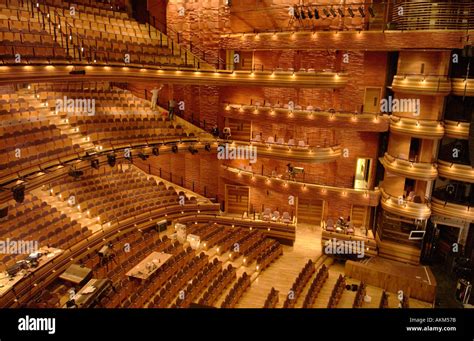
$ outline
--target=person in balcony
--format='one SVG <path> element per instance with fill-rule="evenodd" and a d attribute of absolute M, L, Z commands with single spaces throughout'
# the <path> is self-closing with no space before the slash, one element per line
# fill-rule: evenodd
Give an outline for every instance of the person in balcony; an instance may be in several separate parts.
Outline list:
<path fill-rule="evenodd" d="M 152 95 L 151 102 L 151 109 L 155 110 L 157 106 L 158 99 L 158 95 L 161 90 L 163 87 L 163 85 L 162 85 L 158 88 L 155 86 L 151 91 Z"/>

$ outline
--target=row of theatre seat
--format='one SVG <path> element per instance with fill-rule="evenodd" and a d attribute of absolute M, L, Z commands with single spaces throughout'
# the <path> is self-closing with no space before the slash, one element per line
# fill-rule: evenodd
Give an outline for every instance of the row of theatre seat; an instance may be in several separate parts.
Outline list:
<path fill-rule="evenodd" d="M 20 54 L 22 58 L 21 62 L 64 62 L 69 61 L 103 63 L 124 63 L 126 53 L 131 64 L 140 64 L 180 66 L 193 66 L 194 60 L 192 54 L 185 52 L 165 35 L 149 25 L 140 24 L 123 13 L 118 17 L 87 6 L 75 9 L 74 13 L 58 4 L 48 4 L 40 3 L 38 7 L 33 7 L 20 3 L 0 6 L 0 23 L 3 31 L 0 37 L 3 43 L 1 53 L 3 63 L 17 63 L 16 54 Z"/>
<path fill-rule="evenodd" d="M 315 271 L 315 266 L 312 260 L 308 260 L 308 261 L 300 272 L 298 276 L 295 280 L 291 288 L 283 305 L 284 308 L 294 308 L 298 299 L 306 285 L 314 273 Z"/>
<path fill-rule="evenodd" d="M 85 227 L 83 229 L 77 221 L 71 219 L 57 210 L 33 195 L 27 194 L 23 203 L 17 203 L 12 200 L 8 202 L 8 214 L 1 223 L 0 238 L 6 240 L 7 238 L 13 241 L 37 241 L 39 248 L 47 246 L 64 249 L 73 245 L 81 239 L 90 235 L 91 231 Z M 0 262 L 0 270 L 2 271 L 11 266 L 18 260 L 24 258 L 25 254 L 11 254 L 3 256 Z"/>
<path fill-rule="evenodd" d="M 336 308 L 339 301 L 345 289 L 345 279 L 346 278 L 341 275 L 339 275 L 338 279 L 337 279 L 330 296 L 327 308 Z"/>
<path fill-rule="evenodd" d="M 198 225 L 192 224 L 188 225 L 187 233 L 199 236 L 204 248 L 209 249 L 216 247 L 216 252 L 220 255 L 229 253 L 231 259 L 236 260 L 243 255 L 243 263 L 247 266 L 256 261 L 258 266 L 262 270 L 282 254 L 282 247 L 278 242 L 272 239 L 266 238 L 264 234 L 260 231 L 236 227 L 230 227 L 209 222 L 211 223 Z"/>
<path fill-rule="evenodd" d="M 100 145 L 133 142 L 145 142 L 153 140 L 177 139 L 193 135 L 178 124 L 173 124 L 166 118 L 153 112 L 146 101 L 142 100 L 123 90 L 97 88 L 97 94 L 91 89 L 86 97 L 82 90 L 69 88 L 64 91 L 52 91 L 45 86 L 40 87 L 45 91 L 37 91 L 35 96 L 25 97 L 14 91 L 8 90 L 0 95 L 0 131 L 3 136 L 3 143 L 0 147 L 0 176 L 5 176 L 9 174 L 66 157 L 75 155 L 82 152 L 81 142 L 75 135 L 88 137 L 84 140 Z M 58 125 L 52 123 L 52 119 L 46 116 L 55 111 L 55 100 L 65 98 L 87 98 L 96 100 L 96 111 L 94 116 L 81 116 L 81 113 L 75 114 L 60 112 L 61 122 L 55 121 Z M 69 125 L 74 130 L 64 130 L 63 124 Z M 56 87 L 61 90 L 62 85 Z"/>
<path fill-rule="evenodd" d="M 230 263 L 224 270 L 220 270 L 208 288 L 198 302 L 199 305 L 204 306 L 214 306 L 219 298 L 225 290 L 236 278 L 236 270 Z"/>
<path fill-rule="evenodd" d="M 271 308 L 275 308 L 279 300 L 279 291 L 278 291 L 273 287 L 272 287 L 264 303 L 263 308 L 267 308 L 265 309 Z"/>
<path fill-rule="evenodd" d="M 305 299 L 303 303 L 303 308 L 311 308 L 313 305 L 322 287 L 326 281 L 328 279 L 329 275 L 328 269 L 325 264 L 323 264 L 318 271 L 317 275 L 316 276 L 311 284 L 309 289 L 306 295 Z"/>
<path fill-rule="evenodd" d="M 366 294 L 366 286 L 364 282 L 361 282 L 357 290 L 356 295 L 354 299 L 353 306 L 353 308 L 358 308 L 362 307 L 363 301 Z"/>
<path fill-rule="evenodd" d="M 154 210 L 171 205 L 178 204 L 178 197 L 181 193 L 161 182 L 157 183 L 155 179 L 148 176 L 131 167 L 127 169 L 115 168 L 111 169 L 104 168 L 98 171 L 88 170 L 78 181 L 72 181 L 65 179 L 52 183 L 51 188 L 55 194 L 61 194 L 62 200 L 66 201 L 74 197 L 73 203 L 78 209 L 89 217 L 99 217 L 100 223 L 124 219 L 132 215 Z M 196 198 L 186 199 L 185 204 L 196 204 Z"/>
<path fill-rule="evenodd" d="M 251 285 L 250 278 L 245 271 L 238 279 L 234 285 L 226 296 L 224 300 L 221 305 L 221 308 L 234 308 L 237 303 L 241 297 L 250 286 Z"/>

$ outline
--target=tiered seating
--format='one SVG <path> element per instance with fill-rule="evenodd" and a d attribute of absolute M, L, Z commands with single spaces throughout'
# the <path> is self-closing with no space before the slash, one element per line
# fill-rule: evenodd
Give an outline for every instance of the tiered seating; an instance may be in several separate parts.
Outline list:
<path fill-rule="evenodd" d="M 167 188 L 165 184 L 161 183 L 157 184 L 153 178 L 149 178 L 144 174 L 132 168 L 122 171 L 117 168 L 112 169 L 105 169 L 100 172 L 87 171 L 81 179 L 74 181 L 67 179 L 63 179 L 59 182 L 52 183 L 52 188 L 54 193 L 60 193 L 64 201 L 74 195 L 77 208 L 91 217 L 99 216 L 101 222 L 106 222 L 116 220 L 124 219 L 134 215 L 153 210 L 170 205 L 178 203 L 178 196 L 175 189 L 171 188 Z"/>
<path fill-rule="evenodd" d="M 272 287 L 268 296 L 265 301 L 263 308 L 267 308 L 265 309 L 271 308 L 275 308 L 278 302 L 279 298 L 279 291 L 278 291 L 273 287 Z"/>
<path fill-rule="evenodd" d="M 364 298 L 366 294 L 366 287 L 365 283 L 361 282 L 358 288 L 356 295 L 354 299 L 353 308 L 358 308 L 362 307 L 362 305 Z"/>
<path fill-rule="evenodd" d="M 176 306 L 181 308 L 188 307 L 201 293 L 222 269 L 222 263 L 216 258 L 211 262 L 206 264 L 203 269 L 199 272 L 183 291 L 184 298 L 178 297 L 176 302 Z"/>
<path fill-rule="evenodd" d="M 298 299 L 307 283 L 315 271 L 315 266 L 311 259 L 309 260 L 301 271 L 293 284 L 287 297 L 283 305 L 284 308 L 292 308 L 295 306 L 297 299 Z"/>
<path fill-rule="evenodd" d="M 70 10 L 70 2 L 53 1 L 39 2 L 39 6 L 30 6 L 29 2 L 8 1 L 8 4 L 0 4 L 1 35 L 2 44 L 0 48 L 3 63 L 16 63 L 15 54 L 20 53 L 22 57 L 22 62 L 38 62 L 45 63 L 56 62 L 79 61 L 94 63 L 117 63 L 123 65 L 125 61 L 125 54 L 129 55 L 128 63 L 143 65 L 185 66 L 194 67 L 200 63 L 191 53 L 185 51 L 166 36 L 150 25 L 140 24 L 136 21 L 128 17 L 127 13 L 119 11 L 109 5 L 104 7 L 92 3 L 82 4 L 74 4 L 75 10 L 73 15 Z"/>
<path fill-rule="evenodd" d="M 8 203 L 9 208 L 8 215 L 2 223 L 2 227 L 0 230 L 0 239 L 4 240 L 8 239 L 12 240 L 33 241 L 38 241 L 38 247 L 47 246 L 58 248 L 67 248 L 82 239 L 92 234 L 86 227 L 82 228 L 76 221 L 72 221 L 64 214 L 34 196 L 27 194 L 22 204 L 16 203 L 12 200 Z M 0 271 L 12 265 L 20 258 L 25 258 L 24 254 L 13 254 L 2 257 L 0 264 Z"/>
<path fill-rule="evenodd" d="M 197 274 L 203 270 L 208 262 L 208 256 L 202 252 L 200 255 L 193 258 L 190 261 L 177 271 L 177 273 L 166 283 L 165 287 L 161 289 L 158 295 L 154 297 L 151 307 L 158 308 L 165 308 L 169 306 L 176 297 L 185 293 L 184 291 L 180 292 L 191 279 Z M 189 247 L 189 252 L 193 252 Z"/>
<path fill-rule="evenodd" d="M 335 284 L 330 297 L 327 308 L 335 308 L 337 305 L 341 297 L 343 292 L 345 289 L 345 278 L 341 275 L 340 274 Z"/>
<path fill-rule="evenodd" d="M 200 305 L 213 306 L 218 299 L 229 285 L 231 283 L 235 280 L 236 276 L 236 270 L 230 263 L 223 271 L 221 270 L 216 276 L 214 280 L 209 287 L 202 297 L 198 302 Z"/>
<path fill-rule="evenodd" d="M 80 146 L 75 144 L 54 125 L 47 120 L 41 117 L 34 107 L 27 101 L 19 96 L 17 93 L 10 92 L 0 95 L 0 121 L 1 125 L 0 132 L 2 136 L 2 144 L 0 147 L 0 176 L 9 174 L 20 171 L 27 168 L 42 164 L 46 164 L 51 161 L 70 155 L 81 150 Z"/>
<path fill-rule="evenodd" d="M 48 26 L 44 26 L 40 16 L 36 15 L 32 17 L 28 7 L 21 7 L 19 2 L 9 1 L 8 8 L 5 3 L 0 4 L 0 37 L 1 41 L 0 48 L 1 61 L 4 63 L 21 63 L 38 62 L 47 63 L 67 60 L 67 52 L 59 43 L 55 42 L 54 37 L 48 30 Z M 22 59 L 16 59 L 18 53 Z"/>
<path fill-rule="evenodd" d="M 266 268 L 274 261 L 283 254 L 283 249 L 279 242 L 272 240 L 266 240 L 267 245 L 264 250 L 257 258 L 257 270 L 262 271 Z"/>
<path fill-rule="evenodd" d="M 324 263 L 319 270 L 308 291 L 304 301 L 303 304 L 303 308 L 311 308 L 315 301 L 322 287 L 328 278 L 329 274 L 328 269 Z"/>
<path fill-rule="evenodd" d="M 221 305 L 221 308 L 234 308 L 236 304 L 240 298 L 248 288 L 250 285 L 250 278 L 245 271 L 240 278 L 239 276 L 239 278 L 225 298 Z"/>
<path fill-rule="evenodd" d="M 75 115 L 70 113 L 61 112 L 57 113 L 73 127 L 84 136 L 89 137 L 90 141 L 96 144 L 105 144 L 110 142 L 115 145 L 122 143 L 128 144 L 135 142 L 160 142 L 166 139 L 178 139 L 189 135 L 179 124 L 174 125 L 166 118 L 153 112 L 149 107 L 149 103 L 132 95 L 128 92 L 116 89 L 110 90 L 92 90 L 86 91 L 78 89 L 76 90 L 50 91 L 39 92 L 40 99 L 48 103 L 50 110 L 55 110 L 56 100 L 65 96 L 69 99 L 79 98 L 94 101 L 95 105 L 95 114 L 88 116 L 84 114 Z"/>
<path fill-rule="evenodd" d="M 82 11 L 77 11 L 73 17 L 68 8 L 49 7 L 42 10 L 49 13 L 54 23 L 62 22 L 61 33 L 66 37 L 73 36 L 69 39 L 76 47 L 80 47 L 82 58 L 86 58 L 97 63 L 124 63 L 125 54 L 129 54 L 129 64 L 144 64 L 174 66 L 193 66 L 193 61 L 190 53 L 188 58 L 184 56 L 184 52 L 166 36 L 151 26 L 138 23 L 122 12 L 98 10 L 86 5 Z"/>

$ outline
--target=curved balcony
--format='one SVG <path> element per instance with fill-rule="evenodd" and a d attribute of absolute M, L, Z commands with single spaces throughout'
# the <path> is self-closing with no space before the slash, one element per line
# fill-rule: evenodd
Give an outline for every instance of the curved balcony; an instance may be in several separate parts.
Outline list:
<path fill-rule="evenodd" d="M 453 218 L 466 220 L 473 224 L 474 221 L 474 208 L 472 209 L 468 206 L 451 203 L 442 200 L 434 197 L 432 197 L 431 206 L 433 213 L 441 216 L 445 216 Z"/>
<path fill-rule="evenodd" d="M 416 162 L 412 162 L 398 158 L 394 157 L 387 153 L 385 153 L 384 157 L 378 158 L 386 170 L 392 173 L 405 177 L 412 179 L 427 181 L 431 181 L 437 178 L 438 172 L 436 166 L 436 164 L 432 163 Z"/>
<path fill-rule="evenodd" d="M 468 139 L 469 137 L 470 122 L 464 122 L 445 120 L 444 123 L 445 133 L 447 137 L 449 137 L 457 139 Z"/>
<path fill-rule="evenodd" d="M 200 69 L 173 67 L 107 66 L 78 65 L 60 66 L 49 65 L 43 66 L 23 65 L 25 66 L 0 66 L 0 83 L 6 84 L 11 83 L 59 81 L 63 80 L 98 81 L 96 80 L 107 81 L 127 82 L 136 81 L 157 81 L 178 84 L 227 86 L 240 85 L 251 86 L 284 87 L 333 88 L 341 88 L 348 84 L 349 75 L 343 72 L 319 71 L 289 72 L 267 71 L 241 71 Z M 76 75 L 69 74 L 73 71 L 84 71 L 84 74 Z"/>
<path fill-rule="evenodd" d="M 449 78 L 445 76 L 439 76 L 409 75 L 396 75 L 393 80 L 392 85 L 392 90 L 395 92 L 400 92 L 413 94 L 426 95 L 436 95 L 447 96 L 451 91 L 451 82 Z"/>
<path fill-rule="evenodd" d="M 252 120 L 258 118 L 263 118 L 271 122 L 279 123 L 285 121 L 292 123 L 297 123 L 299 125 L 325 127 L 354 130 L 359 131 L 384 132 L 388 130 L 389 124 L 389 119 L 388 115 L 384 115 L 371 113 L 365 113 L 359 114 L 347 112 L 331 112 L 327 110 L 322 110 L 310 107 L 302 108 L 297 107 L 293 110 L 286 108 L 272 106 L 267 104 L 263 106 L 257 105 L 225 104 L 224 109 L 228 117 Z"/>
<path fill-rule="evenodd" d="M 310 146 L 305 147 L 291 146 L 286 144 L 270 143 L 258 142 L 234 141 L 236 145 L 249 146 L 253 146 L 257 148 L 257 156 L 266 157 L 275 159 L 299 161 L 301 162 L 318 163 L 331 162 L 336 160 L 342 156 L 342 149 L 340 145 L 336 145 L 328 147 Z"/>
<path fill-rule="evenodd" d="M 444 177 L 450 179 L 457 180 L 465 182 L 474 183 L 474 170 L 472 166 L 447 162 L 448 161 L 438 160 L 438 168 L 439 176 Z"/>
<path fill-rule="evenodd" d="M 452 92 L 454 95 L 461 96 L 473 97 L 474 95 L 474 79 L 454 78 L 452 80 Z"/>
<path fill-rule="evenodd" d="M 409 136 L 427 139 L 441 139 L 444 135 L 444 128 L 442 122 L 438 121 L 426 120 L 420 120 L 409 118 L 407 118 L 391 115 L 390 131 Z"/>
<path fill-rule="evenodd" d="M 222 175 L 229 180 L 235 182 L 253 186 L 261 186 L 261 188 L 269 188 L 284 193 L 289 193 L 293 195 L 297 195 L 311 197 L 317 197 L 323 200 L 330 196 L 333 199 L 338 198 L 347 202 L 359 205 L 374 206 L 378 205 L 380 198 L 380 191 L 377 189 L 372 190 L 348 188 L 331 186 L 312 183 L 294 180 L 290 180 L 275 176 L 266 175 L 226 165 L 220 165 L 225 171 Z"/>
<path fill-rule="evenodd" d="M 428 219 L 431 213 L 430 205 L 427 203 L 416 203 L 404 200 L 399 200 L 399 198 L 391 195 L 385 192 L 383 188 L 380 189 L 381 195 L 381 204 L 383 209 L 389 212 L 402 216 L 408 217 L 414 219 Z"/>

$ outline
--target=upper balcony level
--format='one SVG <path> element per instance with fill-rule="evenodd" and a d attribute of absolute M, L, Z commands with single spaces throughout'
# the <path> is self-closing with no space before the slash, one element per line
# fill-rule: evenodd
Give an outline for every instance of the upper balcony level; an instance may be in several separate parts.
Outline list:
<path fill-rule="evenodd" d="M 430 206 L 428 202 L 419 202 L 409 201 L 401 197 L 396 197 L 391 195 L 385 191 L 382 186 L 381 191 L 381 204 L 383 209 L 394 214 L 415 219 L 428 219 L 431 213 Z"/>
<path fill-rule="evenodd" d="M 402 134 L 420 138 L 429 139 L 441 139 L 444 134 L 444 128 L 442 122 L 434 120 L 421 120 L 409 118 L 402 117 L 391 115 L 390 131 Z"/>
<path fill-rule="evenodd" d="M 474 191 L 471 190 L 472 185 L 456 181 L 443 182 L 437 181 L 436 184 L 436 188 L 433 192 L 431 203 L 433 212 L 438 215 L 443 216 L 466 220 L 470 222 L 474 222 L 474 209 L 470 209 L 474 204 L 474 199 L 473 195 Z"/>
<path fill-rule="evenodd" d="M 235 118 L 250 120 L 258 118 L 263 118 L 271 122 L 280 123 L 285 121 L 290 122 L 297 122 L 298 125 L 314 127 L 314 126 L 323 127 L 345 129 L 361 131 L 384 132 L 388 130 L 389 124 L 389 119 L 387 115 L 382 115 L 374 113 L 340 112 L 333 109 L 322 109 L 318 107 L 295 105 L 292 109 L 286 105 L 256 102 L 248 104 L 224 103 L 223 106 L 225 116 Z"/>
<path fill-rule="evenodd" d="M 474 97 L 474 79 L 458 78 L 452 78 L 452 93 L 455 95 L 459 96 Z"/>
<path fill-rule="evenodd" d="M 474 6 L 471 2 L 415 1 L 417 2 L 396 0 L 379 3 L 368 2 L 346 3 L 329 1 L 324 4 L 295 4 L 292 8 L 287 5 L 267 5 L 250 9 L 242 4 L 233 4 L 229 12 L 229 27 L 221 36 L 220 46 L 225 49 L 283 49 L 288 48 L 307 49 L 309 45 L 313 49 L 355 49 L 396 50 L 413 48 L 415 42 L 417 48 L 440 48 L 445 49 L 462 48 L 465 42 L 471 40 L 465 33 L 474 27 Z"/>
<path fill-rule="evenodd" d="M 438 174 L 437 169 L 435 163 L 421 162 L 413 162 L 406 160 L 394 157 L 387 153 L 385 153 L 384 157 L 380 158 L 380 161 L 386 170 L 390 172 L 407 178 L 426 181 L 430 181 L 435 179 Z"/>
<path fill-rule="evenodd" d="M 397 74 L 394 78 L 392 84 L 392 91 L 399 92 L 422 95 L 430 95 L 447 96 L 451 91 L 451 80 L 445 75 L 439 75 L 407 74 Z"/>
<path fill-rule="evenodd" d="M 445 133 L 447 137 L 449 137 L 457 139 L 468 139 L 469 135 L 470 123 L 457 121 L 446 120 L 444 121 Z"/>

